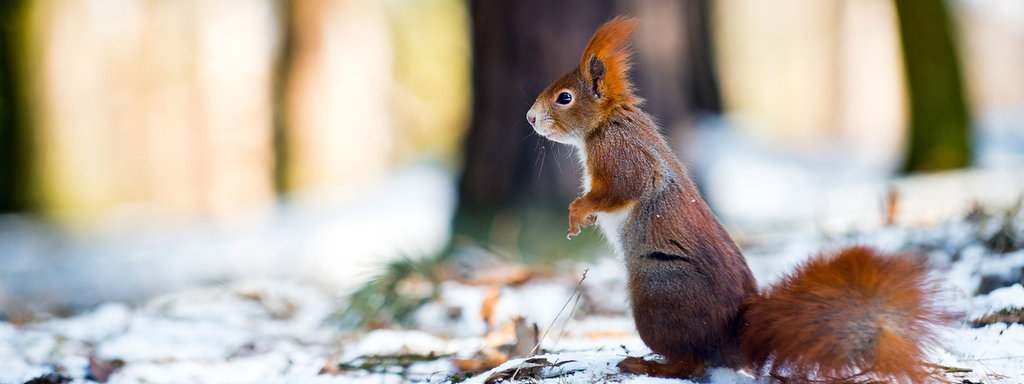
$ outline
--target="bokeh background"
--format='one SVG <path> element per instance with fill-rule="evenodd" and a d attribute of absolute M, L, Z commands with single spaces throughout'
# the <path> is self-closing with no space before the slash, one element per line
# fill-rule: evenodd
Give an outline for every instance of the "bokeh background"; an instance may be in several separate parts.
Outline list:
<path fill-rule="evenodd" d="M 135 300 L 178 287 L 257 277 L 302 278 L 351 291 L 391 260 L 458 255 L 469 261 L 496 255 L 533 262 L 607 252 L 596 230 L 570 243 L 564 240 L 566 206 L 579 192 L 578 170 L 571 150 L 534 135 L 524 116 L 537 93 L 574 65 L 594 28 L 617 14 L 639 16 L 634 78 L 650 112 L 657 117 L 674 148 L 692 168 L 714 209 L 741 241 L 756 242 L 761 234 L 805 229 L 839 231 L 883 225 L 932 223 L 964 212 L 974 203 L 1008 207 L 1018 201 L 1024 182 L 1024 5 L 1019 0 L 692 0 L 461 1 L 457 0 L 78 0 L 48 1 L 4 0 L 0 6 L 0 314 L 7 318 L 86 307 L 105 300 Z"/>

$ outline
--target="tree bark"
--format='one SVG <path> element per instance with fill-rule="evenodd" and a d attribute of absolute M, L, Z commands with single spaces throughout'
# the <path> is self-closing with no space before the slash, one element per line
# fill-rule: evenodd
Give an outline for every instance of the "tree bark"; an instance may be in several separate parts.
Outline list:
<path fill-rule="evenodd" d="M 964 98 L 957 52 L 950 18 L 946 3 L 942 0 L 895 0 L 901 38 L 909 101 L 910 122 L 907 154 L 902 168 L 903 172 L 934 171 L 968 166 L 971 157 L 969 128 L 969 114 Z"/>
<path fill-rule="evenodd" d="M 272 121 L 273 177 L 275 192 L 280 195 L 290 190 L 288 169 L 289 165 L 288 161 L 290 152 L 288 138 L 288 113 L 287 104 L 288 87 L 292 74 L 295 49 L 296 27 L 295 3 L 291 1 L 282 1 L 275 3 L 279 32 L 278 48 L 273 70 L 272 95 Z"/>
<path fill-rule="evenodd" d="M 29 107 L 24 96 L 26 86 L 24 82 L 22 46 L 27 29 L 25 23 L 27 2 L 19 0 L 6 0 L 0 3 L 0 213 L 23 211 L 33 209 L 33 202 L 29 199 L 31 151 L 33 147 L 28 126 L 27 112 Z"/>
<path fill-rule="evenodd" d="M 636 63 L 633 76 L 638 92 L 645 100 L 645 109 L 661 122 L 663 130 L 672 137 L 674 132 L 688 129 L 700 115 L 721 113 L 721 105 L 710 37 L 710 0 L 648 0 L 632 1 L 622 0 L 622 6 L 625 13 L 639 17 L 643 24 L 636 37 Z"/>

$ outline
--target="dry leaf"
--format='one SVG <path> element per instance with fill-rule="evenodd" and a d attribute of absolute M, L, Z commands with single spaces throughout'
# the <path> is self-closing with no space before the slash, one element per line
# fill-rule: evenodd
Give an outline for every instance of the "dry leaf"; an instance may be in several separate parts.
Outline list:
<path fill-rule="evenodd" d="M 340 368 L 338 364 L 338 358 L 335 357 L 327 360 L 325 364 L 318 373 L 318 375 L 328 374 L 331 375 L 338 375 L 344 373 Z"/>
<path fill-rule="evenodd" d="M 501 263 L 496 265 L 490 265 L 480 269 L 473 271 L 471 275 L 460 279 L 460 282 L 469 285 L 514 285 L 523 283 L 530 279 L 533 275 L 533 271 L 529 268 L 520 264 Z"/>
<path fill-rule="evenodd" d="M 539 348 L 539 330 L 536 323 L 527 324 L 524 318 L 517 317 L 511 321 L 514 327 L 515 343 L 511 349 L 510 358 L 516 358 L 527 357 L 535 354 Z"/>
<path fill-rule="evenodd" d="M 494 313 L 500 298 L 501 291 L 500 286 L 492 285 L 488 290 L 483 301 L 480 312 L 480 316 L 486 323 L 489 329 L 493 329 Z"/>
<path fill-rule="evenodd" d="M 888 190 L 884 212 L 885 222 L 886 225 L 895 225 L 897 216 L 899 212 L 899 206 L 900 196 L 898 191 L 894 186 Z"/>
<path fill-rule="evenodd" d="M 509 359 L 508 355 L 495 348 L 489 348 L 485 347 L 472 357 L 468 358 L 462 358 L 454 357 L 450 360 L 458 369 L 464 372 L 469 371 L 485 371 L 496 367 L 504 363 Z"/>
<path fill-rule="evenodd" d="M 494 368 L 506 362 L 511 358 L 518 358 L 525 357 L 535 354 L 538 342 L 539 334 L 536 324 L 528 324 L 523 317 L 518 317 L 505 322 L 498 329 L 488 333 L 484 337 L 484 344 L 480 351 L 471 357 L 462 357 L 452 358 L 452 363 L 462 371 L 482 371 Z"/>
<path fill-rule="evenodd" d="M 106 383 L 114 372 L 125 364 L 123 360 L 118 359 L 108 360 L 101 359 L 91 354 L 88 357 L 89 364 L 88 365 L 86 379 L 101 383 Z"/>

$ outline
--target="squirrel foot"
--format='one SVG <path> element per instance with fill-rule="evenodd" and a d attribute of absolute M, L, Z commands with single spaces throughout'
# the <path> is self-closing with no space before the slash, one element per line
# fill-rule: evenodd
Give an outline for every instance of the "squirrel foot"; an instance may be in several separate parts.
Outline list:
<path fill-rule="evenodd" d="M 647 360 L 642 357 L 628 356 L 616 365 L 623 373 L 640 374 L 657 377 L 674 378 L 689 378 L 701 375 L 704 371 L 704 360 L 697 358 L 692 358 L 688 360 L 663 362 Z"/>

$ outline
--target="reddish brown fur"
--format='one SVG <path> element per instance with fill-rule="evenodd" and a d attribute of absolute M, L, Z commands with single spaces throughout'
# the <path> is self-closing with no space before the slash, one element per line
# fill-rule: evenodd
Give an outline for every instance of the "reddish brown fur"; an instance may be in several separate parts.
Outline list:
<path fill-rule="evenodd" d="M 578 145 L 590 181 L 587 192 L 570 205 L 570 234 L 578 233 L 579 227 L 589 225 L 602 215 L 624 214 L 622 229 L 604 228 L 608 237 L 619 244 L 626 258 L 634 317 L 641 337 L 649 347 L 669 360 L 665 367 L 644 369 L 645 373 L 686 376 L 699 374 L 707 364 L 741 367 L 736 330 L 741 304 L 756 292 L 756 285 L 738 249 L 701 197 L 686 171 L 660 135 L 652 118 L 641 110 L 628 79 L 629 58 L 628 37 L 637 25 L 633 19 L 616 18 L 598 30 L 585 51 L 578 68 L 559 79 L 539 96 L 529 118 L 552 119 L 550 132 L 539 123 L 538 131 L 553 139 Z M 556 104 L 558 94 L 569 91 L 576 95 L 571 105 Z"/>
<path fill-rule="evenodd" d="M 768 299 L 757 299 L 757 286 L 740 251 L 698 193 L 684 166 L 676 159 L 651 117 L 641 110 L 628 78 L 629 61 L 628 40 L 637 23 L 633 19 L 616 18 L 597 30 L 576 68 L 559 79 L 540 94 L 527 117 L 538 133 L 552 140 L 575 145 L 586 171 L 585 194 L 571 203 L 569 235 L 579 234 L 579 228 L 597 223 L 626 260 L 633 317 L 642 340 L 654 351 L 669 360 L 663 364 L 630 357 L 618 365 L 626 372 L 678 377 L 699 375 L 707 364 L 738 368 L 746 364 L 740 352 L 740 324 L 745 323 L 744 351 L 759 368 L 793 369 L 799 376 L 812 373 L 803 368 L 814 362 L 814 370 L 838 374 L 868 370 L 893 377 L 914 379 L 919 375 L 919 364 L 906 356 L 920 357 L 920 346 L 904 336 L 906 330 L 927 331 L 918 323 L 909 323 L 874 334 L 878 341 L 870 345 L 891 348 L 897 356 L 868 351 L 860 336 L 879 324 L 862 321 L 854 324 L 836 317 L 825 317 L 835 333 L 814 332 L 812 337 L 821 339 L 810 353 L 801 353 L 798 343 L 785 344 L 776 339 L 781 327 L 802 332 L 799 327 L 785 326 L 760 327 L 761 318 L 813 322 L 826 312 L 792 312 Z M 863 297 L 895 297 L 902 307 L 883 307 L 873 314 L 887 320 L 930 319 L 932 312 L 911 298 L 926 298 L 927 292 L 883 296 L 829 285 L 828 279 L 845 273 L 843 263 L 823 263 L 821 279 L 809 278 L 822 286 L 827 299 L 846 309 L 865 308 Z M 923 281 L 898 282 L 883 278 L 878 284 L 862 284 L 885 292 L 925 286 Z M 863 261 L 866 272 L 873 267 L 889 270 L 887 262 L 868 258 Z M 801 310 L 830 306 L 829 302 L 802 304 Z M 563 92 L 573 96 L 570 103 L 557 102 Z M 745 304 L 750 302 L 755 315 L 744 317 Z M 874 274 L 854 274 L 855 279 L 867 279 Z M 851 368 L 850 361 L 862 368 Z"/>
<path fill-rule="evenodd" d="M 620 16 L 602 25 L 594 34 L 583 53 L 579 65 L 582 78 L 587 79 L 591 78 L 590 67 L 590 60 L 595 57 L 602 61 L 607 73 L 601 90 L 608 98 L 617 100 L 623 104 L 632 104 L 638 101 L 633 94 L 633 87 L 628 78 L 628 73 L 631 66 L 631 54 L 629 46 L 629 38 L 638 26 L 637 20 Z"/>
<path fill-rule="evenodd" d="M 937 341 L 934 326 L 945 322 L 946 316 L 934 303 L 934 288 L 921 261 L 909 255 L 884 256 L 867 247 L 852 247 L 831 255 L 823 255 L 810 260 L 765 293 L 748 304 L 740 340 L 744 356 L 763 372 L 769 370 L 796 380 L 837 380 L 853 377 L 884 379 L 897 382 L 923 383 L 927 381 L 927 374 L 923 369 L 924 348 L 935 345 Z"/>

